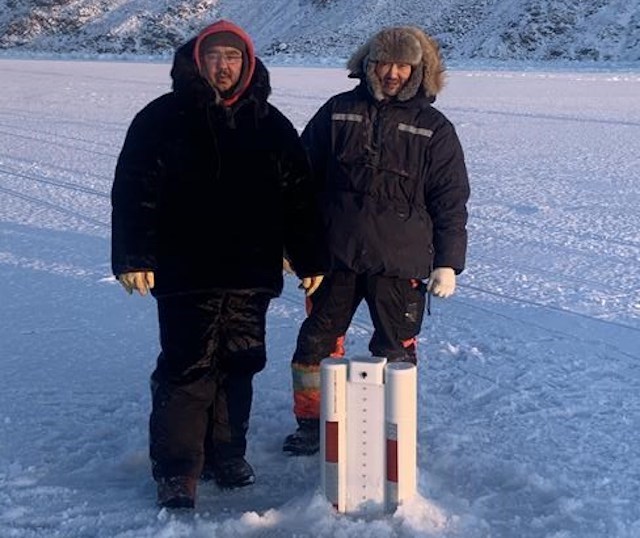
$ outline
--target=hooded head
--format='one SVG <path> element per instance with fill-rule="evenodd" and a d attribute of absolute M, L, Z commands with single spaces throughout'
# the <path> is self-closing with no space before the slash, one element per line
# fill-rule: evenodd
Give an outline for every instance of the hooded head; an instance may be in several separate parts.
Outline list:
<path fill-rule="evenodd" d="M 428 36 L 420 28 L 409 26 L 397 26 L 383 29 L 377 33 L 353 54 L 346 65 L 351 77 L 365 80 L 370 92 L 376 100 L 383 100 L 389 96 L 384 85 L 383 65 L 398 65 L 412 68 L 403 80 L 403 84 L 395 96 L 400 101 L 408 100 L 421 92 L 433 101 L 444 85 L 444 69 L 438 45 L 434 39 Z"/>
<path fill-rule="evenodd" d="M 253 43 L 250 38 L 240 27 L 226 20 L 220 20 L 201 31 L 196 40 L 194 48 L 194 60 L 201 76 L 207 80 L 219 95 L 223 105 L 230 106 L 240 98 L 250 83 L 255 67 L 255 55 Z"/>

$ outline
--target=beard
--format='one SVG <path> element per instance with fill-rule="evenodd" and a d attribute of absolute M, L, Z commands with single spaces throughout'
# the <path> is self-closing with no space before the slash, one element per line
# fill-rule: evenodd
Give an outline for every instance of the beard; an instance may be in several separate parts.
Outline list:
<path fill-rule="evenodd" d="M 214 80 L 215 84 L 220 90 L 225 92 L 230 90 L 236 84 L 232 77 L 230 71 L 223 70 L 216 74 Z"/>
<path fill-rule="evenodd" d="M 393 96 L 397 94 L 403 87 L 402 80 L 395 78 L 391 79 L 383 79 L 382 84 L 384 93 Z"/>

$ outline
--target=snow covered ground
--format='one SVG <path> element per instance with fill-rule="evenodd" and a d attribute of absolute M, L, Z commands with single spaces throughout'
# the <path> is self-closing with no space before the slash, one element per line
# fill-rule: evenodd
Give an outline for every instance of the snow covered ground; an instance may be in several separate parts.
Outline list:
<path fill-rule="evenodd" d="M 148 380 L 158 349 L 154 300 L 128 295 L 111 279 L 109 264 L 109 194 L 114 166 L 128 124 L 139 107 L 169 88 L 168 64 L 9 60 L 0 63 L 0 395 L 0 537 L 301 537 L 634 538 L 640 535 L 640 101 L 640 73 L 632 71 L 540 70 L 518 71 L 481 69 L 453 72 L 437 106 L 455 122 L 465 148 L 472 186 L 468 267 L 453 299 L 434 301 L 421 336 L 419 379 L 419 496 L 392 515 L 381 517 L 337 516 L 319 492 L 319 458 L 288 458 L 281 453 L 282 438 L 294 428 L 288 363 L 305 310 L 295 277 L 287 277 L 284 295 L 271 303 L 268 332 L 269 364 L 256 378 L 248 457 L 258 473 L 254 487 L 228 493 L 202 484 L 195 513 L 177 515 L 157 508 L 147 457 Z M 339 68 L 274 67 L 272 100 L 301 128 L 326 97 L 353 84 Z M 365 353 L 371 326 L 365 309 L 358 313 L 347 340 L 349 353 Z"/>

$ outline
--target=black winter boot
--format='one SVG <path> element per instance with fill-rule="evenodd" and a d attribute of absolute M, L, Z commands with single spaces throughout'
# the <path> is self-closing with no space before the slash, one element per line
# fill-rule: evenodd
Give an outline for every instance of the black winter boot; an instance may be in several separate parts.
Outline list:
<path fill-rule="evenodd" d="M 283 445 L 283 452 L 287 453 L 292 456 L 305 456 L 315 454 L 319 452 L 320 437 L 319 424 L 319 419 L 298 419 L 299 426 L 295 432 L 287 436 Z"/>
<path fill-rule="evenodd" d="M 180 508 L 193 509 L 195 505 L 197 482 L 196 478 L 185 476 L 176 476 L 178 477 L 163 478 L 157 481 L 157 502 L 160 507 L 175 509 Z"/>
<path fill-rule="evenodd" d="M 205 481 L 213 479 L 220 488 L 227 489 L 233 489 L 247 486 L 255 483 L 255 474 L 253 468 L 243 457 L 239 456 L 220 460 L 211 465 L 206 465 L 202 472 L 201 479 Z"/>

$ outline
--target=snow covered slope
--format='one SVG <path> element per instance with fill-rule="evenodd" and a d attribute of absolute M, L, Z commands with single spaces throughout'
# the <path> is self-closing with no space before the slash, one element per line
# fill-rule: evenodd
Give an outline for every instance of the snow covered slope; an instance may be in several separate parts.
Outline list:
<path fill-rule="evenodd" d="M 11 53 L 57 53 L 82 55 L 109 54 L 169 56 L 175 47 L 207 23 L 221 17 L 232 19 L 247 29 L 255 39 L 259 53 L 264 56 L 321 58 L 345 58 L 369 35 L 381 26 L 392 24 L 419 24 L 437 37 L 449 60 L 491 59 L 496 60 L 568 60 L 610 62 L 640 62 L 640 0 L 294 0 L 0 0 L 0 50 Z"/>

